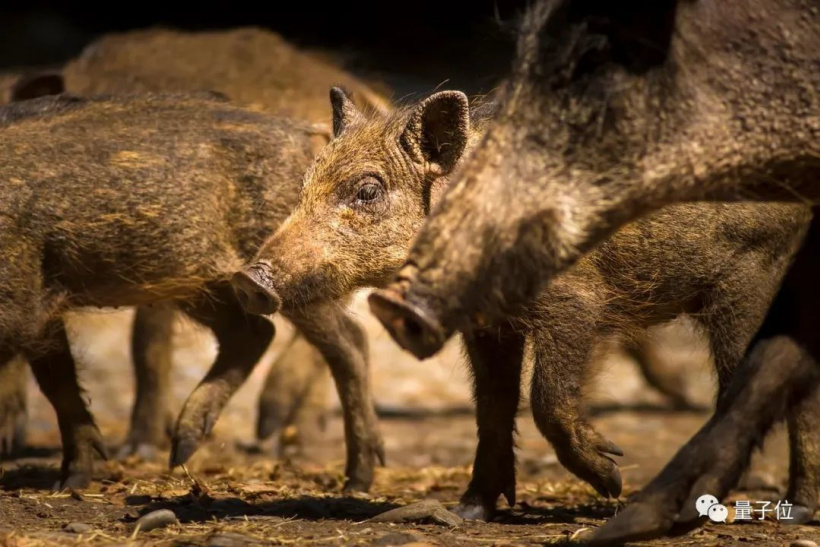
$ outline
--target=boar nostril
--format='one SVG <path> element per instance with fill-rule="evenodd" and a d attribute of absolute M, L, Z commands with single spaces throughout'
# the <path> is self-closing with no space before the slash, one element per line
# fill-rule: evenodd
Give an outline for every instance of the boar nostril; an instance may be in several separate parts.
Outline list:
<path fill-rule="evenodd" d="M 231 280 L 237 299 L 242 307 L 249 313 L 264 315 L 269 315 L 275 313 L 279 308 L 281 304 L 281 300 L 274 290 L 263 285 L 256 279 L 253 272 L 239 272 L 235 274 Z"/>
<path fill-rule="evenodd" d="M 406 333 L 410 336 L 415 338 L 419 338 L 423 336 L 424 332 L 424 328 L 413 318 L 409 317 L 405 317 L 403 320 Z"/>

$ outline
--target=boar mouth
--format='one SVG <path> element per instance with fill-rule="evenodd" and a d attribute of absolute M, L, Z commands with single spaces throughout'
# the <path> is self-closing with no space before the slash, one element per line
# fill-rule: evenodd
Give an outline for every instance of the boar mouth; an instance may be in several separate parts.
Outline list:
<path fill-rule="evenodd" d="M 400 293 L 394 289 L 389 288 L 372 292 L 368 298 L 370 310 L 400 346 L 414 355 L 421 360 L 431 357 L 441 350 L 447 338 L 442 327 L 418 306 L 410 302 Z"/>

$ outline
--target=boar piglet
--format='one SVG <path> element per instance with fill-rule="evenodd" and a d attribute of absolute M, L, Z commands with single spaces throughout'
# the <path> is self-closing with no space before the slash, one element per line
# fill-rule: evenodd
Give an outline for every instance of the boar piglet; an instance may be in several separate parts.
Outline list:
<path fill-rule="evenodd" d="M 721 389 L 760 322 L 810 218 L 809 208 L 798 205 L 681 205 L 624 228 L 612 241 L 540 290 L 532 303 L 465 329 L 463 339 L 474 375 L 479 440 L 472 481 L 457 511 L 470 518 L 488 518 L 502 493 L 512 505 L 515 498 L 513 436 L 525 343 L 530 342 L 535 357 L 531 406 L 538 428 L 551 441 L 562 464 L 605 496 L 619 496 L 622 478 L 610 455 L 621 455 L 618 448 L 593 429 L 581 411 L 582 390 L 591 373 L 599 341 L 615 338 L 628 343 L 647 329 L 688 313 L 708 336 Z M 418 231 L 448 185 L 451 175 L 480 140 L 494 110 L 491 103 L 471 109 L 466 95 L 455 91 L 441 91 L 415 105 L 384 116 L 360 113 L 340 89 L 330 92 L 334 108 L 334 139 L 321 151 L 306 174 L 297 207 L 258 253 L 254 262 L 238 276 L 240 290 L 271 292 L 279 296 L 284 310 L 341 298 L 360 287 L 383 284 L 400 263 Z M 481 238 L 459 249 L 459 255 L 481 252 Z M 388 317 L 395 302 L 383 298 L 374 307 Z M 497 204 L 483 201 L 476 206 L 490 209 Z M 248 311 L 265 313 L 271 310 L 253 306 Z M 443 268 L 450 257 L 440 256 Z"/>
<path fill-rule="evenodd" d="M 83 95 L 111 94 L 120 95 L 141 92 L 193 92 L 210 91 L 253 109 L 319 124 L 329 132 L 331 113 L 325 91 L 332 85 L 343 84 L 354 91 L 354 101 L 365 108 L 387 109 L 389 101 L 358 78 L 311 52 L 301 50 L 274 33 L 260 28 L 246 27 L 222 31 L 188 32 L 165 29 L 149 29 L 106 35 L 90 43 L 79 56 L 62 67 L 42 67 L 0 75 L 0 104 L 64 92 Z M 137 309 L 132 334 L 132 348 L 137 389 L 128 436 L 117 455 L 123 457 L 136 453 L 151 459 L 166 442 L 173 418 L 170 412 L 170 372 L 174 342 L 171 330 L 179 314 L 166 306 L 143 306 Z M 330 376 L 317 351 L 302 342 L 288 347 L 272 369 L 259 401 L 257 432 L 261 439 L 273 436 L 278 447 L 288 424 L 308 425 L 322 419 L 328 410 L 325 393 L 330 387 Z M 0 405 L 0 422 L 24 424 L 25 407 Z M 25 369 L 10 366 L 7 374 L 20 370 L 24 380 Z M 307 374 L 303 362 L 315 365 Z M 681 402 L 681 396 L 673 391 L 671 397 Z M 0 444 L 0 456 L 6 450 Z M 668 381 L 661 386 L 675 385 Z"/>
<path fill-rule="evenodd" d="M 74 308 L 136 306 L 168 303 L 213 330 L 219 344 L 217 360 L 186 402 L 175 427 L 170 464 L 184 464 L 213 427 L 225 403 L 246 378 L 275 335 L 269 318 L 245 314 L 228 282 L 232 273 L 253 256 L 266 235 L 275 230 L 295 204 L 300 177 L 323 139 L 316 140 L 312 129 L 301 123 L 239 108 L 224 101 L 197 95 L 155 95 L 84 98 L 62 95 L 25 101 L 0 109 L 0 154 L 4 162 L 4 199 L 0 205 L 0 249 L 8 258 L 0 267 L 0 363 L 21 353 L 28 361 L 41 388 L 57 412 L 64 452 L 60 485 L 82 488 L 91 478 L 93 452 L 105 453 L 99 433 L 82 398 L 61 314 Z M 348 446 L 348 488 L 367 488 L 382 450 L 367 384 L 366 340 L 360 327 L 338 303 L 290 311 L 287 316 L 328 361 L 343 395 Z"/>

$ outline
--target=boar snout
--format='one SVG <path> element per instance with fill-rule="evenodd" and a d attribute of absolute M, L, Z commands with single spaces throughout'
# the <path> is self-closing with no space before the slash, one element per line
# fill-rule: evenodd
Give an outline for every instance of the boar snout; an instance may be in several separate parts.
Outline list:
<path fill-rule="evenodd" d="M 419 359 L 426 359 L 437 353 L 443 346 L 447 338 L 443 328 L 436 321 L 431 319 L 421 308 L 407 301 L 402 294 L 394 289 L 384 289 L 372 293 L 368 298 L 370 310 L 402 348 L 412 353 Z"/>
<path fill-rule="evenodd" d="M 281 306 L 281 299 L 269 281 L 263 268 L 254 266 L 234 274 L 231 280 L 234 291 L 241 306 L 249 313 L 261 315 L 270 315 L 276 313 Z"/>

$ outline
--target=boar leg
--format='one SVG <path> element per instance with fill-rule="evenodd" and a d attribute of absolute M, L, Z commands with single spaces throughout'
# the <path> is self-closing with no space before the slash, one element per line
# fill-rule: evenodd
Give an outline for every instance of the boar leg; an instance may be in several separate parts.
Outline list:
<path fill-rule="evenodd" d="M 685 390 L 686 385 L 679 371 L 673 371 L 668 368 L 657 350 L 656 343 L 649 337 L 644 335 L 628 341 L 624 347 L 629 356 L 635 361 L 647 383 L 670 401 L 675 409 L 682 410 L 690 410 L 698 407 L 689 398 Z"/>
<path fill-rule="evenodd" d="M 814 389 L 807 396 L 790 407 L 787 413 L 790 447 L 789 488 L 785 499 L 793 503 L 792 514 L 793 519 L 781 521 L 788 524 L 803 524 L 811 520 L 817 508 L 817 499 L 820 488 L 820 389 Z"/>
<path fill-rule="evenodd" d="M 800 401 L 799 397 L 816 393 L 818 371 L 814 360 L 789 336 L 776 336 L 758 341 L 748 353 L 714 415 L 678 453 L 653 481 L 637 494 L 625 509 L 595 532 L 589 540 L 590 545 L 619 545 L 625 542 L 645 540 L 660 537 L 672 529 L 677 519 L 680 527 L 677 532 L 688 531 L 699 522 L 694 503 L 700 495 L 709 494 L 721 499 L 735 483 L 748 464 L 755 445 L 759 444 L 773 424 L 782 417 L 789 400 Z"/>
<path fill-rule="evenodd" d="M 618 466 L 608 455 L 623 456 L 623 451 L 596 431 L 586 418 L 582 408 L 585 383 L 589 378 L 594 360 L 594 346 L 592 341 L 598 338 L 596 331 L 597 307 L 575 301 L 577 305 L 569 306 L 570 300 L 552 299 L 557 304 L 550 309 L 547 327 L 533 330 L 532 339 L 534 358 L 531 391 L 531 408 L 537 427 L 553 446 L 560 463 L 571 472 L 588 483 L 602 496 L 616 498 L 621 494 L 622 480 Z M 560 288 L 557 282 L 552 288 Z"/>
<path fill-rule="evenodd" d="M 471 481 L 455 512 L 467 519 L 488 520 L 495 511 L 499 496 L 504 495 L 511 508 L 515 503 L 515 467 L 514 444 L 515 420 L 520 399 L 521 370 L 525 341 L 524 336 L 508 327 L 476 330 L 464 334 L 464 341 L 473 371 L 478 437 L 478 442 Z"/>
<path fill-rule="evenodd" d="M 82 397 L 82 391 L 78 382 L 75 362 L 71 353 L 69 343 L 62 320 L 57 320 L 49 324 L 46 330 L 48 335 L 43 341 L 43 350 L 27 356 L 32 370 L 41 390 L 53 407 L 57 416 L 62 441 L 63 457 L 59 488 L 86 488 L 92 479 L 94 452 L 107 459 L 107 454 L 99 431 L 87 406 Z"/>
<path fill-rule="evenodd" d="M 117 456 L 121 458 L 136 454 L 148 459 L 155 459 L 157 448 L 165 445 L 173 427 L 173 418 L 169 406 L 171 394 L 170 389 L 170 378 L 173 350 L 173 328 L 176 309 L 157 305 L 153 307 L 142 306 L 136 309 L 132 334 L 132 351 L 136 384 L 136 395 L 131 420 L 130 429 L 125 443 Z"/>
<path fill-rule="evenodd" d="M 384 465 L 384 448 L 378 425 L 369 382 L 369 352 L 365 331 L 345 309 L 336 303 L 314 305 L 305 310 L 288 312 L 288 317 L 311 344 L 319 350 L 330 367 L 337 389 L 343 411 L 347 454 L 345 491 L 367 491 L 372 483 L 376 461 Z"/>
<path fill-rule="evenodd" d="M 212 329 L 219 346 L 217 357 L 205 377 L 195 389 L 185 403 L 178 419 L 172 441 L 170 464 L 172 468 L 185 463 L 197 449 L 200 443 L 211 431 L 224 407 L 235 392 L 245 381 L 272 341 L 275 333 L 273 322 L 262 316 L 246 314 L 236 300 L 228 284 L 222 284 L 210 290 L 210 297 L 204 297 L 196 302 L 185 304 L 182 308 L 189 316 Z"/>
<path fill-rule="evenodd" d="M 317 432 L 324 429 L 327 417 L 327 396 L 331 380 L 328 367 L 320 353 L 298 332 L 273 363 L 267 376 L 259 399 L 257 429 L 257 439 L 263 440 L 275 435 L 274 450 L 275 456 L 279 458 L 283 456 L 283 433 L 288 426 L 296 425 L 301 439 L 308 439 Z"/>
<path fill-rule="evenodd" d="M 0 458 L 12 457 L 25 445 L 27 411 L 27 402 L 28 364 L 21 354 L 7 359 L 0 360 Z"/>

